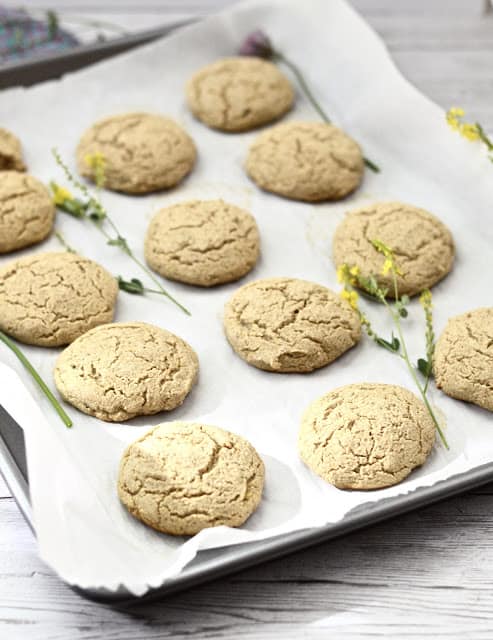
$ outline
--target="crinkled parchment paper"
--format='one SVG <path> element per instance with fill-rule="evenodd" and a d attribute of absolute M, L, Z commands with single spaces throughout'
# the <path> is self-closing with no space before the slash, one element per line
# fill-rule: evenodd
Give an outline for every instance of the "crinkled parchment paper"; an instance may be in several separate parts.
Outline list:
<path fill-rule="evenodd" d="M 161 41 L 55 81 L 32 88 L 5 91 L 0 97 L 0 122 L 22 138 L 30 171 L 40 179 L 62 178 L 49 152 L 54 145 L 74 168 L 74 149 L 81 132 L 99 117 L 130 110 L 156 111 L 176 118 L 191 134 L 200 150 L 197 167 L 181 187 L 145 198 L 103 193 L 104 202 L 138 254 L 142 256 L 145 229 L 153 213 L 162 206 L 192 198 L 224 198 L 251 211 L 257 219 L 262 237 L 262 257 L 257 268 L 242 281 L 271 276 L 303 277 L 337 289 L 335 270 L 330 261 L 331 236 L 347 209 L 380 199 L 400 199 L 431 210 L 449 226 L 457 240 L 457 259 L 453 273 L 434 289 L 436 329 L 441 332 L 449 316 L 492 303 L 490 277 L 493 228 L 489 223 L 493 201 L 493 169 L 479 149 L 448 129 L 443 112 L 401 78 L 380 40 L 343 0 L 272 1 L 251 2 L 189 27 Z M 280 533 L 337 521 L 358 504 L 408 492 L 493 460 L 493 423 L 487 411 L 452 400 L 433 388 L 431 398 L 447 419 L 448 453 L 438 442 L 428 462 L 397 487 L 368 493 L 339 491 L 318 479 L 301 464 L 295 451 L 300 415 L 311 400 L 338 385 L 362 381 L 394 382 L 413 389 L 402 361 L 366 340 L 328 367 L 309 375 L 276 375 L 256 370 L 235 356 L 224 338 L 221 320 L 223 305 L 238 284 L 205 290 L 169 283 L 172 292 L 193 311 L 191 319 L 164 300 L 119 295 L 116 321 L 146 320 L 184 337 L 198 352 L 201 367 L 199 384 L 178 411 L 118 425 L 106 424 L 69 408 L 75 427 L 66 429 L 6 348 L 0 351 L 0 401 L 26 431 L 31 493 L 40 553 L 65 581 L 82 587 L 115 589 L 120 585 L 139 595 L 179 572 L 198 550 L 269 537 Z M 184 85 L 190 74 L 203 64 L 234 53 L 244 36 L 257 26 L 265 29 L 278 47 L 299 63 L 332 118 L 362 144 L 366 155 L 383 167 L 379 176 L 367 171 L 361 189 L 342 203 L 312 205 L 293 202 L 260 192 L 247 178 L 242 167 L 255 132 L 235 135 L 215 132 L 193 120 L 184 103 Z M 206 530 L 189 540 L 155 533 L 129 516 L 115 495 L 118 464 L 122 449 L 151 425 L 174 419 L 201 420 L 245 435 L 263 455 L 267 469 L 265 497 L 257 513 L 239 530 L 224 528 Z M 140 276 L 117 250 L 104 244 L 97 231 L 59 213 L 56 225 L 75 248 L 125 277 Z M 424 331 L 421 311 L 415 300 L 406 327 L 413 354 L 423 354 Z M 59 351 L 26 346 L 25 351 L 52 385 L 52 368 Z M 290 118 L 317 118 L 300 95 Z M 383 331 L 389 331 L 382 308 L 372 307 Z M 54 250 L 59 246 L 53 237 L 34 251 Z"/>

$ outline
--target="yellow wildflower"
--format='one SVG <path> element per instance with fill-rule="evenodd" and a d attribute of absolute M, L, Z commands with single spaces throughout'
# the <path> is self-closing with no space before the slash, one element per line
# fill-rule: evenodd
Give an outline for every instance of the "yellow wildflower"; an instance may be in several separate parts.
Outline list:
<path fill-rule="evenodd" d="M 385 260 L 381 271 L 382 275 L 386 276 L 393 268 L 393 262 L 391 258 L 386 258 Z"/>
<path fill-rule="evenodd" d="M 357 310 L 358 306 L 358 295 L 355 291 L 351 290 L 347 290 L 345 289 L 341 291 L 341 297 L 348 302 L 353 309 Z"/>
<path fill-rule="evenodd" d="M 421 305 L 425 310 L 433 308 L 432 307 L 432 295 L 430 290 L 426 289 L 425 290 L 424 289 L 420 295 L 419 300 L 419 301 Z"/>
<path fill-rule="evenodd" d="M 92 171 L 94 175 L 94 179 L 97 186 L 99 187 L 103 186 L 105 179 L 105 169 L 106 161 L 104 155 L 100 152 L 96 152 L 92 154 L 87 154 L 84 158 L 85 162 Z"/>
<path fill-rule="evenodd" d="M 84 159 L 85 163 L 91 168 L 94 169 L 99 166 L 104 165 L 105 159 L 101 152 L 94 152 L 96 153 L 84 155 Z"/>
<path fill-rule="evenodd" d="M 461 108 L 453 107 L 447 112 L 446 117 L 447 122 L 451 128 L 459 132 L 464 137 L 469 140 L 474 141 L 480 139 L 480 132 L 477 124 L 464 122 L 462 120 L 465 114 L 464 110 Z"/>
<path fill-rule="evenodd" d="M 463 108 L 453 107 L 449 109 L 446 115 L 447 122 L 451 128 L 455 130 L 459 130 L 460 126 L 460 120 L 465 114 Z"/>
<path fill-rule="evenodd" d="M 459 130 L 462 136 L 472 141 L 477 140 L 480 138 L 478 129 L 476 124 L 468 123 L 461 123 Z"/>
<path fill-rule="evenodd" d="M 70 191 L 62 187 L 55 183 L 52 183 L 51 185 L 53 192 L 53 201 L 56 206 L 62 205 L 68 200 L 72 200 L 73 196 Z"/>
<path fill-rule="evenodd" d="M 354 277 L 356 277 L 360 274 L 360 270 L 358 266 L 353 266 L 349 269 L 349 273 Z"/>
<path fill-rule="evenodd" d="M 339 283 L 345 283 L 347 280 L 347 266 L 346 264 L 342 264 L 337 267 L 337 279 Z"/>

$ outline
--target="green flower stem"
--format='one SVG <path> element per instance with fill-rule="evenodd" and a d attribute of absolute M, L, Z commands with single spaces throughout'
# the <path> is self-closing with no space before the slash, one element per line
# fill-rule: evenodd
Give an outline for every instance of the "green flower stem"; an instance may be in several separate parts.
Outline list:
<path fill-rule="evenodd" d="M 65 249 L 67 252 L 72 253 L 76 253 L 76 252 L 66 241 L 62 234 L 57 230 L 55 230 L 54 234 L 55 236 Z"/>
<path fill-rule="evenodd" d="M 493 144 L 485 132 L 482 126 L 478 123 L 475 124 L 480 140 L 485 144 L 489 152 L 493 151 Z"/>
<path fill-rule="evenodd" d="M 137 257 L 130 253 L 130 257 L 133 261 L 136 264 L 143 270 L 147 273 L 148 276 L 160 290 L 155 293 L 160 293 L 164 295 L 177 306 L 186 314 L 191 317 L 191 312 L 179 302 L 170 294 L 163 288 L 159 281 L 152 273 Z"/>
<path fill-rule="evenodd" d="M 279 52 L 275 52 L 273 58 L 279 61 L 289 68 L 299 83 L 303 91 L 315 110 L 324 121 L 330 125 L 331 121 L 324 111 L 319 103 L 314 96 L 307 84 L 301 71 L 294 63 Z"/>
<path fill-rule="evenodd" d="M 98 213 L 100 217 L 94 219 L 88 215 L 86 210 L 82 208 L 76 213 L 63 206 L 60 207 L 63 211 L 81 219 L 89 220 L 104 236 L 109 244 L 113 246 L 117 246 L 149 277 L 159 290 L 159 293 L 167 298 L 182 310 L 186 314 L 190 316 L 191 314 L 189 310 L 175 299 L 161 284 L 148 267 L 137 258 L 128 244 L 126 240 L 120 233 L 114 222 L 103 208 L 98 198 L 94 198 L 84 184 L 76 180 L 61 158 L 56 149 L 52 149 L 52 153 L 57 163 L 65 173 L 67 179 L 88 199 L 88 204 L 92 206 Z M 107 221 L 116 236 L 114 239 L 103 227 L 104 221 Z M 98 195 L 102 186 L 99 180 L 96 186 Z"/>
<path fill-rule="evenodd" d="M 13 352 L 41 389 L 67 428 L 72 427 L 73 423 L 70 417 L 66 413 L 46 384 L 23 353 L 9 337 L 0 331 L 0 340 Z"/>
<path fill-rule="evenodd" d="M 423 401 L 432 419 L 442 441 L 446 449 L 449 450 L 449 445 L 429 402 L 425 391 L 417 377 L 415 369 L 410 361 L 400 321 L 400 315 L 394 311 L 385 298 L 382 299 L 383 303 L 389 311 L 396 327 L 401 344 L 402 350 L 402 355 L 407 367 L 414 382 L 419 391 Z M 395 295 L 398 300 L 398 291 L 396 274 L 393 268 L 392 273 L 394 288 Z"/>
<path fill-rule="evenodd" d="M 313 94 L 305 80 L 303 74 L 300 70 L 297 65 L 278 51 L 274 51 L 272 55 L 273 59 L 283 63 L 285 66 L 289 68 L 297 80 L 302 90 L 315 110 L 324 122 L 331 124 L 331 121 Z M 380 168 L 368 158 L 364 157 L 364 161 L 366 166 L 376 173 L 380 173 Z"/>
<path fill-rule="evenodd" d="M 124 240 L 124 245 L 119 245 L 132 261 L 143 270 L 159 289 L 153 292 L 164 295 L 185 313 L 190 316 L 191 315 L 190 311 L 179 302 L 170 294 L 164 289 L 159 281 L 152 273 L 147 266 L 142 263 L 132 252 Z M 114 240 L 103 227 L 96 222 L 94 222 L 95 225 L 106 238 L 108 242 Z M 106 218 L 119 238 L 121 238 L 117 229 L 109 217 Z"/>

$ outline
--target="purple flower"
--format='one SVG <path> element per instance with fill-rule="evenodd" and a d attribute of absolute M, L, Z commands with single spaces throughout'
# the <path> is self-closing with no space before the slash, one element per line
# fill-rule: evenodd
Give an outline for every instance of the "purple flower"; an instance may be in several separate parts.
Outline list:
<path fill-rule="evenodd" d="M 239 49 L 239 54 L 246 56 L 253 56 L 265 58 L 272 58 L 274 51 L 269 38 L 262 30 L 259 29 L 252 32 L 248 35 Z"/>

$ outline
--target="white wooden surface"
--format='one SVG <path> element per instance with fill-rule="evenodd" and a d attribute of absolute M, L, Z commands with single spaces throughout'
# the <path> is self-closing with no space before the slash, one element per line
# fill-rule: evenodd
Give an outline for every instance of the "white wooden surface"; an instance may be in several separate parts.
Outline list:
<path fill-rule="evenodd" d="M 5 640 L 151 640 L 157 638 L 247 638 L 252 640 L 314 638 L 424 638 L 493 639 L 493 485 L 359 532 L 172 597 L 159 604 L 138 606 L 122 611 L 86 601 L 66 587 L 37 557 L 35 540 L 0 479 L 0 639 Z M 352 0 L 355 5 L 384 38 L 403 73 L 426 94 L 444 107 L 460 105 L 488 128 L 493 130 L 493 14 L 484 12 L 488 3 L 476 0 Z M 181 15 L 205 13 L 226 4 L 225 0 L 146 0 L 54 0 L 50 6 L 116 22 L 127 28 L 147 28 Z M 31 0 L 28 6 L 45 7 L 45 0 Z"/>

